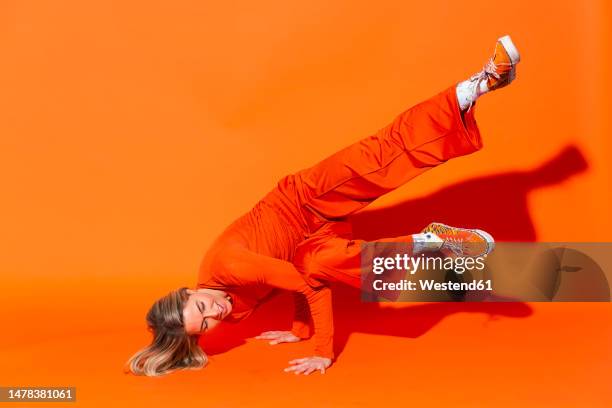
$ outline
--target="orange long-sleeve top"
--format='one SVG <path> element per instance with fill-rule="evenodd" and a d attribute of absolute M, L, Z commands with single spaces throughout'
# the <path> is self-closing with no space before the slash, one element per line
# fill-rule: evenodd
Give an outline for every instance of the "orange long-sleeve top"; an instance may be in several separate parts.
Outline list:
<path fill-rule="evenodd" d="M 240 321 L 250 315 L 255 308 L 269 297 L 275 289 L 282 289 L 294 292 L 295 306 L 295 313 L 291 331 L 300 338 L 313 337 L 315 355 L 333 359 L 333 319 L 331 293 L 330 288 L 323 283 L 312 279 L 307 280 L 291 261 L 299 243 L 303 241 L 316 222 L 317 216 L 309 217 L 307 210 L 301 210 L 296 193 L 296 177 L 292 175 L 283 178 L 275 188 L 251 210 L 232 223 L 213 243 L 207 252 L 200 266 L 197 287 L 202 288 L 222 289 L 233 297 L 233 311 L 225 320 L 232 322 Z"/>

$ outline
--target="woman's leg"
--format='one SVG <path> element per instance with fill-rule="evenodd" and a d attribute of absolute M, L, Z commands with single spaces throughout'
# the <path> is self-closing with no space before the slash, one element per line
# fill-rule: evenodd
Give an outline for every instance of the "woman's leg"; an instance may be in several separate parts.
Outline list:
<path fill-rule="evenodd" d="M 292 262 L 310 286 L 316 287 L 326 282 L 340 282 L 356 288 L 361 288 L 362 272 L 361 268 L 364 245 L 366 241 L 351 238 L 350 225 L 345 222 L 332 222 L 324 225 L 308 238 L 298 245 Z M 440 249 L 442 241 L 436 237 L 425 233 L 420 233 L 367 242 L 368 251 L 375 252 L 377 256 L 383 256 L 387 251 L 389 256 L 394 256 L 399 252 L 410 256 L 431 250 L 434 251 Z"/>
<path fill-rule="evenodd" d="M 447 257 L 484 257 L 494 249 L 493 237 L 481 230 L 468 229 L 433 223 L 420 233 L 368 241 L 353 239 L 349 222 L 330 222 L 325 224 L 297 246 L 292 262 L 310 286 L 316 286 L 328 281 L 340 282 L 356 288 L 362 287 L 363 279 L 369 280 L 375 277 L 371 273 L 372 262 L 375 257 L 391 258 L 402 257 L 414 257 L 427 252 L 438 252 Z M 402 279 L 403 271 L 391 271 L 384 276 L 388 279 Z M 363 266 L 367 266 L 368 270 L 362 270 Z"/>
<path fill-rule="evenodd" d="M 459 108 L 455 85 L 400 114 L 392 123 L 370 136 L 332 155 L 311 168 L 301 171 L 295 175 L 295 184 L 303 206 L 324 219 L 329 220 L 342 218 L 366 206 L 380 196 L 400 186 L 423 172 L 452 158 L 475 152 L 482 147 L 481 137 L 475 120 L 473 107 L 467 112 L 463 113 Z"/>
<path fill-rule="evenodd" d="M 311 168 L 296 174 L 296 183 L 302 205 L 325 220 L 341 218 L 364 207 L 380 196 L 398 187 L 426 170 L 453 158 L 474 152 L 482 147 L 479 131 L 474 118 L 473 109 L 476 99 L 484 93 L 507 86 L 516 78 L 516 65 L 520 60 L 519 52 L 508 35 L 497 39 L 493 55 L 479 73 L 400 114 L 391 124 L 369 137 L 344 149 Z"/>

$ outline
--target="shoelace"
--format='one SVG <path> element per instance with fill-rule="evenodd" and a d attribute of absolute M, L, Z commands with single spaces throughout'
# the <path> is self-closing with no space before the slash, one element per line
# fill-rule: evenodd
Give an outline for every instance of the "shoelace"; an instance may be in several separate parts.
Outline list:
<path fill-rule="evenodd" d="M 451 250 L 455 255 L 459 257 L 463 256 L 463 244 L 461 240 L 453 237 L 449 237 L 451 238 L 448 238 L 444 241 L 443 246 Z"/>
<path fill-rule="evenodd" d="M 479 93 L 480 84 L 484 81 L 488 80 L 488 76 L 492 76 L 497 79 L 500 79 L 500 75 L 497 71 L 498 66 L 512 66 L 512 63 L 499 63 L 499 65 L 494 62 L 495 54 L 485 65 L 482 70 L 472 76 L 469 80 L 473 83 L 472 94 L 476 96 L 478 91 Z M 475 98 L 471 98 L 469 108 L 468 106 L 467 112 L 469 112 L 474 103 Z"/>

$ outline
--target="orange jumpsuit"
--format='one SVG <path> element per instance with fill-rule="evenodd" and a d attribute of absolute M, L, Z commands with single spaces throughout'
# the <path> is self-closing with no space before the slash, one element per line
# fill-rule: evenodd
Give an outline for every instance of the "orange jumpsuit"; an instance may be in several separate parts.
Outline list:
<path fill-rule="evenodd" d="M 231 224 L 214 242 L 201 263 L 197 288 L 222 289 L 233 297 L 234 308 L 227 321 L 238 321 L 246 317 L 277 288 L 293 291 L 295 299 L 295 316 L 291 332 L 302 338 L 313 337 L 316 355 L 333 359 L 333 320 L 330 281 L 339 281 L 358 288 L 361 284 L 360 253 L 361 241 L 352 239 L 350 226 L 345 219 L 348 215 L 363 208 L 380 196 L 400 186 L 421 173 L 450 159 L 477 151 L 483 146 L 474 115 L 474 108 L 463 114 L 459 109 L 454 85 L 444 91 L 398 115 L 392 123 L 370 136 L 334 154 L 312 167 L 287 176 L 247 213 Z M 381 240 L 411 242 L 411 235 Z"/>

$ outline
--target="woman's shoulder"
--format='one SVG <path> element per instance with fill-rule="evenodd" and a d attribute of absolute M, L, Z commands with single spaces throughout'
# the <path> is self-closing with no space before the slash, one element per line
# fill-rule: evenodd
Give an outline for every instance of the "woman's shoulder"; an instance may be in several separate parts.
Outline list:
<path fill-rule="evenodd" d="M 242 286 L 250 283 L 254 283 L 248 273 L 251 268 L 245 268 L 244 255 L 249 250 L 239 245 L 224 245 L 211 248 L 204 257 L 200 265 L 199 274 L 199 282 L 213 282 L 227 286 Z"/>

